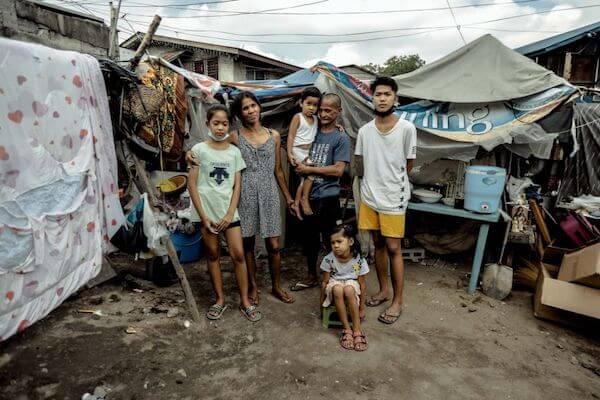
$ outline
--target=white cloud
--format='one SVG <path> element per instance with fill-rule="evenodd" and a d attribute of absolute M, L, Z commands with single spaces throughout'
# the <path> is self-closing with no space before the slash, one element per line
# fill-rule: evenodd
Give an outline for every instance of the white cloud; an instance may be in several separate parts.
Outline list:
<path fill-rule="evenodd" d="M 302 66 L 313 65 L 316 61 L 323 60 L 339 65 L 353 63 L 358 64 L 381 63 L 393 55 L 417 53 L 429 62 L 441 57 L 463 45 L 456 28 L 447 29 L 410 36 L 400 36 L 417 32 L 403 30 L 342 37 L 313 37 L 305 34 L 331 34 L 417 27 L 453 26 L 454 22 L 448 10 L 356 15 L 249 15 L 215 18 L 204 18 L 199 15 L 215 15 L 206 10 L 232 10 L 255 11 L 297 5 L 310 0 L 243 0 L 215 5 L 178 9 L 158 7 L 159 4 L 189 3 L 189 0 L 128 0 L 123 2 L 122 11 L 128 13 L 127 17 L 132 23 L 136 30 L 145 31 L 150 18 L 134 15 L 159 13 L 163 18 L 159 34 L 176 36 L 172 29 L 180 31 L 177 37 L 240 47 Z M 491 33 L 510 47 L 517 47 L 553 35 L 549 32 L 518 32 L 523 31 L 552 31 L 563 32 L 600 20 L 600 7 L 559 12 L 555 10 L 590 4 L 577 1 L 546 0 L 507 4 L 509 0 L 494 0 L 498 5 L 491 7 L 455 8 L 455 14 L 467 41 L 471 41 L 486 33 Z M 407 0 L 401 1 L 330 0 L 324 3 L 289 10 L 281 12 L 315 12 L 392 10 L 446 7 L 446 0 Z M 552 9 L 555 12 L 497 21 L 485 24 L 471 25 L 480 22 L 543 11 Z M 300 33 L 300 35 L 280 36 L 245 36 L 243 42 L 239 37 L 226 33 L 241 33 L 249 35 L 268 33 Z M 251 41 L 292 42 L 340 41 L 339 43 L 301 44 L 255 43 Z M 482 3 L 478 0 L 451 0 L 451 4 L 455 7 Z M 394 35 L 399 37 L 359 42 L 343 41 L 349 39 L 374 38 Z M 88 5 L 97 15 L 107 16 L 106 7 Z M 157 7 L 133 7 L 136 2 L 157 4 Z M 197 17 L 182 19 L 171 16 L 192 15 Z M 212 30 L 221 32 L 198 32 L 198 30 Z M 125 28 L 129 28 L 128 24 L 120 24 Z M 124 32 L 123 38 L 129 35 Z M 503 30 L 494 31 L 489 28 Z"/>

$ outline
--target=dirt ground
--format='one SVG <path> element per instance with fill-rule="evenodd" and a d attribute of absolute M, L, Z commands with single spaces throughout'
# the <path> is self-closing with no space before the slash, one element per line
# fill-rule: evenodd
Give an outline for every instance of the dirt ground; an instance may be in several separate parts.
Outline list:
<path fill-rule="evenodd" d="M 469 261 L 457 264 L 439 262 L 430 266 L 413 263 L 407 265 L 404 314 L 394 326 L 384 326 L 375 319 L 384 308 L 369 308 L 364 326 L 371 347 L 364 353 L 345 351 L 338 344 L 338 329 L 323 329 L 319 316 L 318 288 L 297 293 L 295 305 L 284 305 L 268 295 L 269 279 L 265 261 L 261 259 L 262 309 L 264 319 L 256 324 L 248 323 L 238 312 L 231 264 L 224 265 L 230 307 L 219 322 L 184 325 L 190 318 L 179 285 L 160 288 L 145 280 L 124 276 L 141 272 L 142 265 L 121 259 L 120 277 L 74 296 L 43 320 L 19 335 L 0 345 L 0 399 L 80 399 L 85 392 L 106 393 L 106 399 L 310 399 L 330 398 L 359 399 L 600 399 L 600 344 L 597 333 L 579 333 L 532 317 L 531 293 L 516 290 L 502 303 L 480 294 L 470 297 L 464 290 Z M 202 313 L 210 305 L 211 289 L 204 263 L 186 266 Z M 294 251 L 284 254 L 283 275 L 286 286 L 302 276 L 304 263 L 299 254 Z M 375 290 L 377 280 L 373 270 L 367 280 L 370 291 Z M 80 309 L 101 310 L 102 316 L 78 313 Z M 126 334 L 127 327 L 135 328 L 136 333 Z"/>

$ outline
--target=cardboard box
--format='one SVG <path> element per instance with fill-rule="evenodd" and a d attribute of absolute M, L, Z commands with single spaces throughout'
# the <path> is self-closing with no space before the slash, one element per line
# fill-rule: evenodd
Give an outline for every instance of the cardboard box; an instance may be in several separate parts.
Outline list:
<path fill-rule="evenodd" d="M 600 243 L 587 247 L 564 256 L 560 268 L 558 279 L 567 282 L 574 282 L 600 289 Z"/>
<path fill-rule="evenodd" d="M 540 263 L 540 273 L 538 277 L 536 292 L 534 298 L 534 315 L 539 318 L 547 319 L 573 326 L 581 326 L 589 328 L 593 327 L 600 326 L 600 289 L 597 289 L 573 283 L 563 281 L 552 278 L 545 264 Z"/>

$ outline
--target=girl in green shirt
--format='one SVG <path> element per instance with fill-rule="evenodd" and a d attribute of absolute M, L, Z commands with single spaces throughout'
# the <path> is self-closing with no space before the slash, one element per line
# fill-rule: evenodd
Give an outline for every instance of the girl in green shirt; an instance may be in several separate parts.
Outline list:
<path fill-rule="evenodd" d="M 227 142 L 231 117 L 226 107 L 222 105 L 214 105 L 207 112 L 208 139 L 196 145 L 190 150 L 200 165 L 191 167 L 188 178 L 188 189 L 193 206 L 191 220 L 201 223 L 201 230 L 205 247 L 208 269 L 217 300 L 206 313 L 208 319 L 215 320 L 221 317 L 226 308 L 220 265 L 219 233 L 223 233 L 227 241 L 230 255 L 235 267 L 235 273 L 240 293 L 240 311 L 249 321 L 256 322 L 261 319 L 261 313 L 249 302 L 247 268 L 244 256 L 242 237 L 237 208 L 240 196 L 241 172 L 246 166 L 239 149 Z"/>

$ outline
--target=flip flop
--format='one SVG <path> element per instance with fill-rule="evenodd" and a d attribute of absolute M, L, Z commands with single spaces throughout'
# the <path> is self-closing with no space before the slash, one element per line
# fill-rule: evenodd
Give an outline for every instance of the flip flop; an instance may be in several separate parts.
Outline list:
<path fill-rule="evenodd" d="M 371 297 L 367 299 L 365 303 L 367 307 L 376 307 L 389 300 L 389 298 L 380 299 Z"/>
<path fill-rule="evenodd" d="M 282 291 L 285 296 L 284 295 L 280 295 L 273 291 L 270 293 L 276 298 L 286 304 L 290 304 L 295 302 L 295 299 L 287 293 L 284 291 Z"/>
<path fill-rule="evenodd" d="M 261 320 L 262 316 L 261 312 L 257 310 L 256 306 L 250 306 L 246 308 L 240 305 L 239 309 L 243 316 L 245 316 L 249 321 L 253 322 L 257 322 Z"/>
<path fill-rule="evenodd" d="M 320 283 L 316 282 L 309 284 L 301 282 L 298 282 L 293 285 L 290 288 L 291 291 L 300 291 L 312 288 L 318 286 L 319 284 Z"/>
<path fill-rule="evenodd" d="M 206 314 L 207 319 L 212 320 L 217 320 L 221 318 L 223 314 L 223 312 L 227 309 L 228 305 L 221 305 L 217 303 L 215 304 L 211 305 Z"/>
<path fill-rule="evenodd" d="M 387 310 L 385 310 L 380 316 L 379 314 L 378 320 L 383 323 L 389 325 L 393 324 L 398 320 L 402 313 L 401 311 L 398 315 L 389 314 Z"/>

